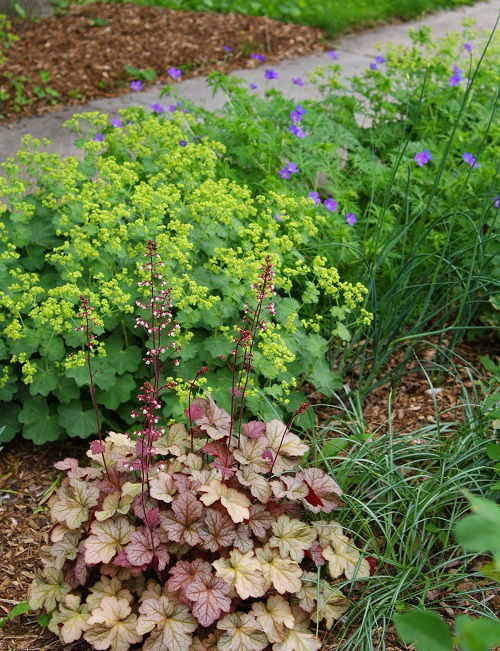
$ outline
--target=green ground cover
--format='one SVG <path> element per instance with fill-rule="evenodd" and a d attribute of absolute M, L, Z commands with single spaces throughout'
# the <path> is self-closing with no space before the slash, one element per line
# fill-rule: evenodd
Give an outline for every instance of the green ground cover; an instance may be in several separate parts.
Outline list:
<path fill-rule="evenodd" d="M 313 2 L 306 0 L 113 0 L 119 2 L 133 2 L 137 4 L 178 9 L 202 11 L 235 12 L 251 15 L 268 16 L 277 20 L 294 22 L 321 28 L 331 36 L 350 29 L 392 19 L 409 20 L 426 12 L 446 8 L 450 8 L 473 3 L 469 0 L 349 0 L 345 2 L 341 0 L 320 0 Z"/>

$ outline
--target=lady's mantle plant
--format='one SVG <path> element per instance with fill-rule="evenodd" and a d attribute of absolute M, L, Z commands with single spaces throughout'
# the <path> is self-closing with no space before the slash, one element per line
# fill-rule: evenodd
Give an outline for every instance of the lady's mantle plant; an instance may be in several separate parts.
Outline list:
<path fill-rule="evenodd" d="M 192 383 L 186 415 L 187 424 L 175 423 L 166 428 L 160 427 L 160 391 L 174 387 L 159 380 L 164 360 L 178 353 L 171 301 L 154 247 L 150 242 L 146 270 L 150 276 L 139 284 L 147 297 L 138 303 L 151 314 L 137 321 L 148 330 L 150 343 L 145 359 L 154 376 L 141 387 L 140 408 L 133 413 L 143 421 L 135 437 L 112 431 L 103 439 L 98 420 L 99 438 L 89 445 L 90 466 L 82 467 L 71 457 L 55 465 L 68 473 L 51 502 L 50 546 L 44 551 L 44 570 L 35 577 L 29 598 L 32 608 L 44 608 L 51 616 L 49 627 L 67 645 L 82 637 L 95 648 L 123 651 L 140 642 L 143 649 L 179 651 L 217 649 L 223 651 L 257 650 L 306 651 L 322 647 L 309 625 L 325 621 L 327 628 L 347 610 L 347 601 L 332 581 L 343 575 L 350 579 L 369 576 L 369 565 L 337 523 L 331 520 L 310 521 L 315 514 L 330 514 L 342 492 L 334 480 L 320 469 L 298 467 L 308 448 L 281 420 L 243 422 L 242 415 L 256 335 L 267 328 L 264 313 L 273 311 L 273 272 L 268 258 L 255 285 L 256 307 L 248 306 L 227 361 L 233 380 L 230 412 L 220 409 L 209 395 L 194 398 L 198 378 L 207 370 L 201 367 Z M 91 332 L 91 307 L 83 299 L 81 312 L 89 364 L 96 342 Z M 326 565 L 330 579 L 320 578 Z M 296 415 L 308 407 L 305 403 L 297 409 Z"/>

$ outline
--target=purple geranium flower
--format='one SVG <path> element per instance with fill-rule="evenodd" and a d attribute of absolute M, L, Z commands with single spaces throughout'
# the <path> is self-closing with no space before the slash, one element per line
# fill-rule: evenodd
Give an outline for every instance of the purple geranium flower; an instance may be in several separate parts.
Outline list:
<path fill-rule="evenodd" d="M 255 53 L 251 53 L 250 55 L 250 59 L 251 58 L 258 61 L 262 63 L 265 62 L 265 56 L 262 54 Z"/>
<path fill-rule="evenodd" d="M 357 218 L 356 218 L 354 213 L 348 213 L 345 215 L 345 219 L 347 223 L 349 226 L 353 226 L 357 221 Z"/>
<path fill-rule="evenodd" d="M 291 173 L 286 167 L 279 169 L 279 176 L 284 179 L 288 179 L 291 177 Z"/>
<path fill-rule="evenodd" d="M 328 56 L 329 56 L 334 60 L 338 60 L 338 56 L 335 50 L 331 50 L 327 52 Z"/>
<path fill-rule="evenodd" d="M 415 155 L 414 159 L 417 164 L 417 165 L 421 167 L 429 162 L 432 158 L 432 156 L 429 151 L 425 149 L 421 152 L 417 152 Z"/>
<path fill-rule="evenodd" d="M 497 196 L 493 198 L 493 206 L 498 209 L 500 206 L 500 196 Z"/>
<path fill-rule="evenodd" d="M 274 70 L 270 69 L 266 69 L 264 73 L 264 77 L 269 80 L 276 79 L 280 78 L 279 77 L 278 73 Z"/>
<path fill-rule="evenodd" d="M 333 212 L 337 210 L 338 206 L 338 202 L 332 198 L 330 197 L 323 202 L 324 207 L 328 210 Z"/>
<path fill-rule="evenodd" d="M 377 64 L 372 62 L 369 66 L 371 70 L 375 71 L 379 69 L 378 68 Z"/>
<path fill-rule="evenodd" d="M 468 152 L 464 152 L 462 158 L 464 162 L 468 164 L 474 168 L 476 168 L 479 166 L 474 155 L 473 154 Z"/>
<path fill-rule="evenodd" d="M 295 124 L 289 126 L 289 130 L 291 134 L 296 136 L 299 138 L 304 138 L 306 134 L 304 132 L 301 127 Z"/>
<path fill-rule="evenodd" d="M 155 103 L 151 105 L 151 108 L 153 112 L 159 115 L 163 113 L 164 111 L 164 107 L 159 104 Z"/>
<path fill-rule="evenodd" d="M 182 73 L 183 72 L 179 69 L 174 67 L 170 67 L 167 72 L 172 79 L 178 79 L 181 77 Z"/>
<path fill-rule="evenodd" d="M 123 124 L 121 120 L 117 118 L 114 118 L 110 120 L 110 125 L 117 128 L 123 126 Z"/>
<path fill-rule="evenodd" d="M 299 170 L 296 164 L 292 162 L 288 162 L 287 166 L 286 167 L 287 170 L 292 173 L 298 173 L 299 171 Z"/>
<path fill-rule="evenodd" d="M 305 115 L 306 111 L 307 110 L 303 108 L 300 104 L 295 107 L 295 111 L 301 116 Z"/>
<path fill-rule="evenodd" d="M 308 193 L 308 197 L 313 201 L 315 205 L 317 205 L 321 203 L 318 192 L 312 191 Z"/>
<path fill-rule="evenodd" d="M 385 58 L 383 56 L 379 55 L 378 54 L 375 58 L 375 61 L 380 64 L 384 64 L 385 62 Z"/>
<path fill-rule="evenodd" d="M 104 136 L 102 133 L 98 133 L 94 136 L 93 141 L 102 142 L 104 141 Z"/>
<path fill-rule="evenodd" d="M 302 86 L 304 86 L 304 81 L 299 77 L 295 78 L 293 78 L 292 81 L 295 85 Z"/>
<path fill-rule="evenodd" d="M 471 44 L 467 42 L 467 43 L 464 44 L 464 49 L 469 53 L 473 52 L 472 51 L 472 44 Z"/>
<path fill-rule="evenodd" d="M 183 147 L 187 146 L 188 142 L 188 141 L 181 139 L 179 142 L 179 144 L 182 148 Z"/>
<path fill-rule="evenodd" d="M 457 87 L 462 79 L 463 77 L 462 72 L 458 66 L 454 66 L 453 70 L 453 74 L 449 77 L 448 82 L 451 87 Z"/>
<path fill-rule="evenodd" d="M 249 82 L 249 88 L 253 89 L 257 89 L 257 85 L 255 83 L 251 82 L 250 84 Z"/>
<path fill-rule="evenodd" d="M 273 217 L 276 221 L 280 222 L 282 221 L 282 217 L 285 216 L 285 213 L 275 213 L 273 216 Z"/>
<path fill-rule="evenodd" d="M 142 82 L 138 80 L 137 80 L 130 82 L 130 89 L 133 91 L 141 91 L 143 87 Z"/>
<path fill-rule="evenodd" d="M 232 52 L 232 48 L 228 46 L 223 46 L 223 51 L 227 53 L 228 53 Z"/>

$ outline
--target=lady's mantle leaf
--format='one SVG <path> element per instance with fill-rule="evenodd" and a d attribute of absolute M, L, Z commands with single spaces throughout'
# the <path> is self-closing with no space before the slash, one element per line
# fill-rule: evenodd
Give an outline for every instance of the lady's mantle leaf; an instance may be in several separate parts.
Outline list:
<path fill-rule="evenodd" d="M 278 547 L 280 554 L 283 558 L 290 557 L 295 561 L 300 562 L 304 559 L 304 551 L 310 548 L 316 536 L 314 530 L 306 524 L 299 520 L 290 518 L 285 515 L 280 515 L 272 527 L 273 535 L 269 540 L 270 547 Z"/>
<path fill-rule="evenodd" d="M 334 495 L 342 496 L 342 491 L 338 485 L 332 478 L 319 468 L 311 467 L 297 474 L 297 478 L 302 479 L 308 488 L 308 492 L 303 501 L 304 505 L 311 511 L 315 513 L 321 512 L 330 513 L 336 506 Z"/>
<path fill-rule="evenodd" d="M 185 543 L 192 546 L 200 543 L 200 531 L 202 523 L 201 518 L 203 514 L 203 507 L 193 492 L 188 490 L 188 491 L 181 493 L 173 500 L 171 511 L 160 514 L 161 526 L 168 536 L 169 540 L 180 543 Z"/>
<path fill-rule="evenodd" d="M 330 546 L 322 550 L 322 555 L 328 562 L 328 567 L 331 578 L 338 578 L 343 572 L 348 579 L 355 579 L 365 578 L 370 576 L 370 566 L 367 560 L 360 560 L 360 554 L 351 541 L 340 540 L 334 547 Z"/>
<path fill-rule="evenodd" d="M 78 529 L 84 521 L 88 520 L 89 514 L 89 509 L 97 504 L 99 495 L 99 488 L 92 484 L 75 479 L 71 479 L 68 483 L 63 482 L 58 492 L 56 501 L 52 504 L 51 511 L 52 518 L 61 523 L 65 523 L 69 529 Z"/>
<path fill-rule="evenodd" d="M 193 614 L 201 625 L 207 627 L 214 623 L 220 616 L 222 612 L 228 612 L 231 606 L 230 587 L 223 579 L 213 576 L 197 576 L 189 585 L 185 591 L 185 596 L 190 600 L 194 602 L 192 609 Z"/>
<path fill-rule="evenodd" d="M 289 558 L 282 558 L 277 551 L 267 546 L 264 548 L 256 550 L 256 554 L 260 564 L 264 576 L 266 592 L 272 585 L 280 594 L 284 594 L 285 592 L 296 593 L 300 591 L 302 587 L 302 583 L 300 579 L 302 575 L 302 570 L 298 564 Z"/>
<path fill-rule="evenodd" d="M 226 411 L 216 406 L 214 401 L 209 395 L 208 399 L 199 401 L 197 403 L 204 411 L 204 417 L 195 420 L 195 422 L 198 427 L 206 432 L 212 439 L 217 440 L 229 436 L 231 425 L 231 417 Z"/>
<path fill-rule="evenodd" d="M 137 616 L 132 613 L 130 603 L 125 599 L 118 599 L 114 597 L 104 597 L 97 608 L 93 610 L 91 616 L 87 621 L 88 630 L 84 634 L 84 639 L 97 649 L 104 650 L 109 648 L 113 651 L 127 651 L 131 645 L 140 641 L 141 637 L 136 633 Z"/>
<path fill-rule="evenodd" d="M 59 609 L 52 614 L 48 628 L 54 633 L 60 636 L 63 642 L 69 644 L 79 639 L 87 627 L 87 621 L 90 616 L 88 604 L 80 604 L 80 596 L 69 594 L 64 597 L 64 602 L 60 604 Z"/>
<path fill-rule="evenodd" d="M 296 466 L 298 457 L 302 457 L 308 450 L 308 446 L 300 441 L 299 437 L 291 433 L 286 431 L 286 426 L 280 421 L 276 419 L 267 423 L 266 428 L 266 433 L 264 439 L 266 443 L 266 447 L 271 450 L 275 459 L 273 467 L 273 473 L 278 476 L 287 471 L 293 470 Z"/>
<path fill-rule="evenodd" d="M 293 606 L 292 611 L 295 621 L 293 628 L 285 628 L 285 636 L 282 642 L 275 643 L 272 647 L 273 651 L 315 651 L 321 648 L 322 644 L 309 630 L 309 615 L 301 609 Z"/>
<path fill-rule="evenodd" d="M 172 591 L 185 591 L 194 579 L 196 577 L 207 578 L 212 575 L 212 568 L 210 564 L 198 558 L 191 562 L 187 561 L 178 561 L 169 571 L 171 577 L 168 581 L 168 588 Z"/>
<path fill-rule="evenodd" d="M 268 598 L 267 603 L 260 602 L 256 602 L 252 605 L 251 614 L 255 617 L 267 636 L 268 640 L 272 643 L 284 640 L 284 627 L 293 628 L 295 621 L 291 611 L 289 603 L 280 595 L 276 595 Z"/>
<path fill-rule="evenodd" d="M 150 480 L 150 496 L 161 501 L 168 503 L 172 502 L 174 494 L 177 490 L 172 477 L 169 473 L 160 471 L 157 475 Z"/>
<path fill-rule="evenodd" d="M 265 593 L 264 580 L 259 562 L 252 551 L 243 554 L 236 550 L 231 550 L 228 558 L 222 558 L 211 563 L 216 570 L 217 575 L 226 581 L 230 586 L 234 586 L 239 596 L 243 599 L 250 597 L 260 597 Z"/>
<path fill-rule="evenodd" d="M 202 527 L 200 531 L 203 546 L 207 549 L 213 552 L 217 552 L 222 548 L 230 546 L 233 542 L 235 537 L 235 527 L 233 522 L 227 514 L 211 509 L 207 509 L 205 515 L 205 519 Z"/>
<path fill-rule="evenodd" d="M 250 514 L 249 509 L 251 502 L 244 494 L 229 487 L 217 479 L 213 479 L 209 484 L 201 486 L 198 490 L 205 493 L 200 498 L 203 503 L 208 506 L 220 499 L 222 505 L 226 508 L 231 519 L 236 523 L 243 522 L 243 520 L 248 519 Z"/>
<path fill-rule="evenodd" d="M 94 521 L 91 526 L 91 534 L 85 541 L 85 559 L 88 564 L 108 563 L 115 555 L 129 540 L 130 534 L 134 529 L 129 520 L 125 516 L 121 516 L 114 519 L 109 519 L 103 522 Z"/>
<path fill-rule="evenodd" d="M 41 573 L 36 575 L 31 587 L 29 598 L 29 602 L 32 609 L 37 609 L 43 606 L 48 613 L 55 608 L 57 603 L 71 590 L 71 586 L 65 582 L 63 572 L 53 567 L 47 567 Z"/>
<path fill-rule="evenodd" d="M 236 612 L 224 616 L 217 624 L 217 629 L 225 631 L 218 642 L 217 649 L 221 651 L 261 651 L 267 647 L 269 642 L 265 634 L 260 631 L 260 627 L 257 621 L 253 615 L 240 612 Z"/>
<path fill-rule="evenodd" d="M 185 605 L 179 604 L 172 604 L 166 596 L 161 596 L 157 599 L 145 599 L 139 609 L 140 614 L 137 624 L 137 632 L 141 635 L 153 631 L 142 647 L 144 651 L 187 651 L 193 638 L 190 634 L 196 630 L 198 624 Z"/>

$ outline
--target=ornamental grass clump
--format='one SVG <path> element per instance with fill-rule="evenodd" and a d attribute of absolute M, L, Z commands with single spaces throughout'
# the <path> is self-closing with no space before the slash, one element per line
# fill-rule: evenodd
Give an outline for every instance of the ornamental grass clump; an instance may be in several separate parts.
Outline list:
<path fill-rule="evenodd" d="M 43 608 L 50 616 L 49 628 L 67 645 L 83 637 L 95 649 L 123 651 L 138 643 L 146 650 L 244 650 L 307 651 L 321 648 L 316 631 L 320 624 L 329 627 L 347 610 L 348 602 L 334 581 L 343 575 L 350 579 L 368 577 L 370 566 L 335 521 L 323 518 L 334 509 L 343 493 L 335 481 L 320 468 L 300 466 L 309 447 L 291 431 L 292 422 L 244 420 L 244 404 L 256 338 L 272 321 L 274 309 L 274 273 L 268 257 L 255 281 L 253 305 L 247 304 L 226 362 L 233 378 L 229 413 L 217 406 L 210 394 L 199 395 L 199 379 L 208 369 L 199 368 L 192 383 L 183 423 L 161 424 L 161 393 L 175 387 L 161 378 L 166 363 L 178 361 L 177 329 L 170 290 L 166 288 L 161 263 L 153 242 L 149 242 L 139 305 L 149 316 L 137 318 L 137 325 L 145 328 L 149 337 L 145 360 L 152 377 L 143 383 L 134 417 L 141 421 L 135 434 L 110 432 L 103 438 L 97 419 L 98 438 L 90 443 L 88 466 L 83 466 L 70 457 L 55 465 L 68 474 L 50 503 L 53 524 L 43 556 L 44 570 L 34 578 L 29 599 L 32 608 Z M 80 313 L 86 338 L 85 353 L 89 365 L 92 386 L 92 354 L 98 343 L 92 332 L 93 318 L 90 304 L 83 297 Z M 295 412 L 296 416 L 309 406 L 302 403 Z"/>

